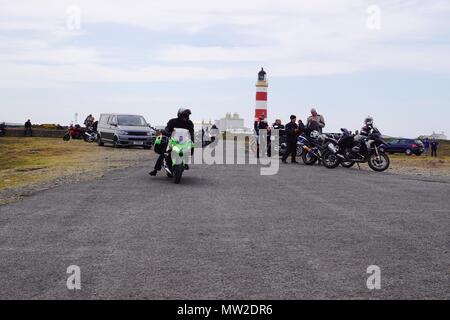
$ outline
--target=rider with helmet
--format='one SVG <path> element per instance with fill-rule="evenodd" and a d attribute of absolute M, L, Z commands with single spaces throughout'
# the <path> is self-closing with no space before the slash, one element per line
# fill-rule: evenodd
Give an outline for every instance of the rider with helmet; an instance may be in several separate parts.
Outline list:
<path fill-rule="evenodd" d="M 374 128 L 374 121 L 373 117 L 369 116 L 365 118 L 364 122 L 364 126 L 361 130 L 360 134 L 366 136 L 367 136 L 371 133 Z"/>
<path fill-rule="evenodd" d="M 194 141 L 194 126 L 193 122 L 189 118 L 191 114 L 190 109 L 184 108 L 180 108 L 177 113 L 177 118 L 170 119 L 167 125 L 164 131 L 163 129 L 162 135 L 166 137 L 170 137 L 176 128 L 185 129 L 189 131 L 192 141 Z M 158 158 L 153 171 L 149 173 L 152 176 L 156 176 L 158 171 L 160 171 L 163 165 L 164 157 L 170 157 L 170 153 L 168 156 L 165 152 L 162 152 Z M 161 146 L 161 150 L 166 150 L 168 141 L 168 139 L 162 139 L 164 146 Z M 190 169 L 189 168 L 186 164 L 186 169 Z M 166 163 L 171 163 L 171 160 Z M 193 153 L 193 148 L 191 152 Z"/>

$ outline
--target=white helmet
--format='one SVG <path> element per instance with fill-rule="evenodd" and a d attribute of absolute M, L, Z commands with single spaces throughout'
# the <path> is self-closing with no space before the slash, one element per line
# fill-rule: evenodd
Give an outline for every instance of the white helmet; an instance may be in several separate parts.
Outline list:
<path fill-rule="evenodd" d="M 311 132 L 310 135 L 311 138 L 316 139 L 319 137 L 319 132 L 315 130 Z"/>

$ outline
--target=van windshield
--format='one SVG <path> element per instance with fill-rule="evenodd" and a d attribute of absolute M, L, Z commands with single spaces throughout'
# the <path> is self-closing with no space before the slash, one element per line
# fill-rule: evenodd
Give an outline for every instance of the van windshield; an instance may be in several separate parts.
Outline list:
<path fill-rule="evenodd" d="M 123 126 L 146 126 L 148 125 L 144 118 L 142 116 L 128 115 L 120 115 L 118 116 L 117 117 L 117 124 Z"/>

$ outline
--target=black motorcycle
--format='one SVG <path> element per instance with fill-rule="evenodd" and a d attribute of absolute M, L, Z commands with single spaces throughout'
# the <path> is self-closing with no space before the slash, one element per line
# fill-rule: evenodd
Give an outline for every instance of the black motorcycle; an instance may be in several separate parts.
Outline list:
<path fill-rule="evenodd" d="M 324 152 L 328 149 L 330 144 L 334 146 L 337 142 L 332 135 L 324 134 L 317 131 L 309 131 L 299 137 L 299 142 L 302 146 L 304 151 L 302 154 L 302 159 L 305 165 L 313 165 L 318 162 L 322 162 Z"/>
<path fill-rule="evenodd" d="M 346 167 L 350 167 L 357 163 L 367 163 L 372 170 L 379 172 L 385 171 L 389 168 L 390 164 L 389 156 L 380 150 L 380 146 L 385 143 L 379 130 L 374 127 L 367 136 L 363 135 L 355 135 L 346 129 L 341 129 L 342 133 L 343 133 L 336 146 L 329 146 L 327 150 L 323 152 L 323 162 L 326 167 L 331 169 L 335 168 L 341 164 Z"/>

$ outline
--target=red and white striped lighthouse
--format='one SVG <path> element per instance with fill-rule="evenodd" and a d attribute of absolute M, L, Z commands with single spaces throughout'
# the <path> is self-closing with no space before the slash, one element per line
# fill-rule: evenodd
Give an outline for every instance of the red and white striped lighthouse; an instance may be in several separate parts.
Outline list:
<path fill-rule="evenodd" d="M 261 68 L 261 70 L 258 74 L 258 80 L 256 84 L 256 95 L 255 116 L 255 120 L 258 121 L 263 114 L 265 120 L 267 120 L 267 106 L 268 88 L 267 75 L 263 68 Z"/>

